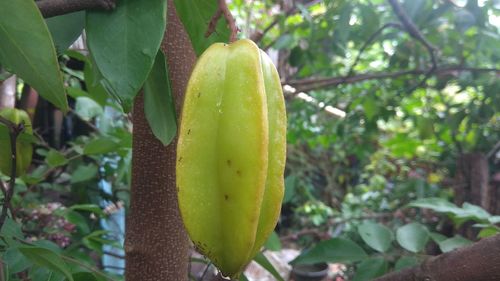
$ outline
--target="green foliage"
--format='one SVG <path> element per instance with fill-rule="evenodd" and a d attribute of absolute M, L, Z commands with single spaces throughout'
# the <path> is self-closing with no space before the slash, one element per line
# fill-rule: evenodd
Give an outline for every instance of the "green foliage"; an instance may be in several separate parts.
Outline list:
<path fill-rule="evenodd" d="M 168 145 L 172 141 L 176 134 L 177 130 L 175 107 L 172 95 L 165 57 L 160 50 L 157 55 L 152 69 L 144 85 L 144 111 L 149 124 L 153 133 L 164 145 Z"/>
<path fill-rule="evenodd" d="M 124 0 L 118 2 L 116 8 L 113 12 L 91 11 L 87 12 L 86 29 L 88 40 L 88 46 L 92 57 L 97 66 L 102 77 L 101 83 L 113 97 L 118 98 L 126 112 L 131 110 L 133 99 L 139 91 L 147 77 L 152 67 L 162 39 L 164 34 L 166 23 L 166 1 L 162 0 L 148 1 L 138 1 Z"/>
<path fill-rule="evenodd" d="M 11 71 L 17 74 L 24 80 L 35 88 L 39 93 L 42 96 L 64 111 L 68 111 L 67 102 L 63 84 L 60 73 L 55 50 L 49 31 L 35 3 L 29 0 L 16 1 L 2 0 L 0 3 L 0 43 L 0 63 Z"/>
<path fill-rule="evenodd" d="M 208 24 L 218 8 L 218 3 L 215 1 L 179 0 L 174 0 L 176 11 L 188 34 L 195 52 L 198 56 L 202 54 L 204 50 L 208 48 L 212 44 L 216 42 L 227 42 L 229 38 L 229 30 L 224 19 L 221 18 L 218 22 L 213 33 L 207 38 L 205 34 L 208 28 Z"/>

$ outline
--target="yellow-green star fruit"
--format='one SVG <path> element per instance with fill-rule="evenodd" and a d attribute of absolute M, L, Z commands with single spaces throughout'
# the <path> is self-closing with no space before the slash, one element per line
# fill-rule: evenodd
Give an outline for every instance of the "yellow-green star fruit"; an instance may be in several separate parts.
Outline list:
<path fill-rule="evenodd" d="M 215 43 L 206 50 L 199 59 L 191 75 L 187 88 L 182 112 L 177 150 L 176 176 L 179 205 L 184 224 L 197 249 L 214 263 L 225 276 L 237 278 L 263 245 L 277 223 L 284 191 L 284 172 L 286 153 L 286 116 L 284 99 L 279 76 L 270 58 L 251 41 L 243 39 L 230 44 Z"/>
<path fill-rule="evenodd" d="M 25 111 L 13 108 L 5 108 L 0 110 L 0 116 L 8 120 L 17 125 L 22 123 L 24 127 L 21 134 L 19 134 L 16 140 L 16 177 L 25 174 L 31 162 L 33 151 L 31 141 L 26 139 L 22 134 L 32 135 L 32 130 L 31 121 L 28 115 Z M 5 124 L 0 123 L 0 172 L 7 176 L 11 176 L 12 162 L 11 143 L 9 129 Z"/>

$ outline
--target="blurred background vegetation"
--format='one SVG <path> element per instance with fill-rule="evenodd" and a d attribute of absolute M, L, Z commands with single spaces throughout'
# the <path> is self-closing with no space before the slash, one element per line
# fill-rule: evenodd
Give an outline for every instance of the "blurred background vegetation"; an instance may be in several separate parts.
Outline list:
<path fill-rule="evenodd" d="M 338 275 L 347 280 L 370 280 L 387 272 L 416 264 L 425 256 L 446 252 L 499 232 L 500 210 L 500 2 L 480 0 L 407 0 L 403 1 L 285 0 L 281 1 L 233 0 L 228 2 L 240 28 L 239 37 L 252 39 L 273 58 L 281 76 L 288 111 L 288 136 L 285 197 L 276 233 L 266 246 L 274 251 L 282 248 L 309 249 L 296 259 L 296 263 L 341 262 L 348 266 Z M 37 140 L 33 162 L 28 173 L 16 180 L 16 191 L 11 204 L 14 219 L 7 219 L 2 232 L 16 233 L 21 239 L 50 248 L 74 267 L 91 268 L 80 280 L 120 280 L 123 270 L 123 223 L 129 198 L 132 127 L 129 117 L 101 86 L 94 84 L 97 74 L 86 49 L 84 36 L 66 50 L 82 32 L 84 18 L 60 16 L 49 22 L 61 59 L 71 110 L 65 117 L 21 80 L 3 70 L 1 74 L 0 107 L 21 107 L 31 115 Z M 10 280 L 64 280 L 64 274 L 57 265 L 44 263 L 48 256 L 17 248 L 5 248 L 1 255 Z M 0 178 L 7 184 L 8 174 Z"/>

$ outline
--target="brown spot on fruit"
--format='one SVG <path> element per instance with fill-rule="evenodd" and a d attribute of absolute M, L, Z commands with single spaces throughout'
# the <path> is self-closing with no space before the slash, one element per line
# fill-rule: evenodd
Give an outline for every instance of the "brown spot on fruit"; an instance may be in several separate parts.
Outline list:
<path fill-rule="evenodd" d="M 189 135 L 191 131 L 191 129 L 188 129 L 187 135 L 188 134 Z"/>
<path fill-rule="evenodd" d="M 232 163 L 230 159 L 229 158 L 226 162 L 228 166 L 231 166 L 231 162 Z"/>
<path fill-rule="evenodd" d="M 226 193 L 224 196 L 224 197 L 226 201 L 230 198 L 229 197 Z"/>
<path fill-rule="evenodd" d="M 198 92 L 197 98 L 198 96 L 198 99 L 201 95 L 201 92 Z"/>
<path fill-rule="evenodd" d="M 179 157 L 178 162 L 181 162 L 182 161 L 182 157 Z"/>
<path fill-rule="evenodd" d="M 239 170 L 236 171 L 236 172 L 238 176 L 241 176 L 242 174 L 243 173 Z"/>

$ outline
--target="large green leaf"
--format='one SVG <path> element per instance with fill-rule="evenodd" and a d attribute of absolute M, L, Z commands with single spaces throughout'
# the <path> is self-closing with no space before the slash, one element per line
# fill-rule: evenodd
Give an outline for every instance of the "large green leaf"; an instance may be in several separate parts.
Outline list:
<path fill-rule="evenodd" d="M 19 249 L 23 255 L 36 264 L 48 268 L 48 269 L 62 273 L 69 281 L 73 281 L 72 276 L 66 264 L 59 255 L 48 249 L 39 247 L 31 247 L 25 246 L 23 247 L 19 247 Z"/>
<path fill-rule="evenodd" d="M 467 246 L 473 243 L 473 242 L 459 235 L 447 239 L 438 243 L 440 248 L 442 252 L 449 252 L 455 249 Z"/>
<path fill-rule="evenodd" d="M 40 95 L 62 110 L 66 112 L 68 108 L 61 74 L 57 60 L 56 52 L 48 29 L 34 1 L 30 0 L 0 0 L 0 63 L 12 72 L 17 74 L 26 82 L 36 89 Z"/>
<path fill-rule="evenodd" d="M 390 247 L 393 239 L 393 235 L 390 229 L 389 229 L 383 225 L 377 223 L 371 222 L 366 222 L 358 227 L 358 232 L 362 238 L 364 242 L 374 249 L 380 252 L 386 252 Z"/>
<path fill-rule="evenodd" d="M 92 57 L 103 77 L 102 84 L 108 91 L 120 101 L 125 111 L 129 112 L 134 98 L 141 88 L 151 69 L 165 31 L 166 21 L 166 0 L 137 1 L 133 0 L 120 0 L 113 12 L 94 11 L 87 11 L 86 28 L 89 49 Z"/>
<path fill-rule="evenodd" d="M 83 30 L 85 21 L 85 12 L 83 11 L 68 14 L 54 17 L 46 19 L 46 22 L 53 39 L 56 49 L 59 54 L 63 53 L 81 34 Z"/>
<path fill-rule="evenodd" d="M 386 273 L 388 269 L 388 265 L 387 261 L 383 258 L 371 258 L 361 262 L 356 268 L 356 272 L 352 280 L 355 281 L 369 281 Z"/>
<path fill-rule="evenodd" d="M 416 253 L 422 251 L 425 247 L 429 239 L 429 232 L 426 227 L 419 223 L 411 223 L 398 228 L 396 235 L 397 240 L 400 245 L 407 250 Z"/>
<path fill-rule="evenodd" d="M 225 21 L 222 17 L 218 22 L 216 28 L 216 32 L 212 33 L 208 38 L 204 37 L 208 27 L 208 24 L 218 8 L 218 1 L 181 0 L 174 0 L 177 12 L 189 36 L 195 51 L 198 56 L 208 47 L 215 42 L 228 42 L 230 32 Z"/>
<path fill-rule="evenodd" d="M 347 239 L 341 238 L 334 238 L 329 240 L 323 241 L 319 243 L 314 247 L 308 251 L 302 254 L 290 263 L 297 264 L 295 263 L 306 264 L 312 264 L 322 262 L 352 262 L 359 261 L 367 257 L 366 253 L 359 245 L 352 241 Z"/>
<path fill-rule="evenodd" d="M 144 108 L 146 117 L 153 133 L 165 146 L 169 144 L 176 135 L 177 127 L 175 110 L 165 58 L 162 52 L 158 51 L 153 67 L 144 85 Z"/>

